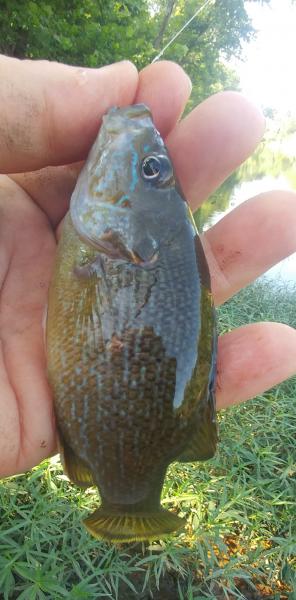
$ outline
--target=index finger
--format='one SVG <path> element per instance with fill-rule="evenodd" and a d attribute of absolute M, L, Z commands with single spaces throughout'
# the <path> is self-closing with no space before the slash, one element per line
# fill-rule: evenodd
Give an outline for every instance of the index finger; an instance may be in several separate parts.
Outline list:
<path fill-rule="evenodd" d="M 83 159 L 97 132 L 101 117 L 111 105 L 119 106 L 132 103 L 137 90 L 138 76 L 136 68 L 132 63 L 125 61 L 97 69 L 89 69 L 42 61 L 26 61 L 0 56 L 0 171 L 6 173 L 38 169 L 48 165 L 65 164 Z"/>

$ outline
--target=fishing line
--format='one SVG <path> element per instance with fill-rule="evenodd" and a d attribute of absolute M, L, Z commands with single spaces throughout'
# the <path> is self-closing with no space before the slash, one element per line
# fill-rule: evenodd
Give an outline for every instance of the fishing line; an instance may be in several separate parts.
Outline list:
<path fill-rule="evenodd" d="M 198 9 L 182 27 L 171 39 L 164 47 L 156 57 L 152 60 L 151 64 L 155 63 L 160 58 L 162 57 L 164 53 L 167 49 L 182 33 L 199 14 L 209 5 L 214 3 L 216 1 L 214 0 L 206 0 L 202 6 L 198 8 Z"/>

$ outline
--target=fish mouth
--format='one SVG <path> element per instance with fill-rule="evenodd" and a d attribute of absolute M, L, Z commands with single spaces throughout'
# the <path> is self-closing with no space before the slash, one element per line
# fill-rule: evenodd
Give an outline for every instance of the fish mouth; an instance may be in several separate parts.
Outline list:
<path fill-rule="evenodd" d="M 123 119 L 127 121 L 132 120 L 148 119 L 152 120 L 152 115 L 150 110 L 146 104 L 142 103 L 141 103 L 120 107 L 111 107 L 107 113 L 103 118 L 104 124 L 111 122 L 117 119 Z"/>

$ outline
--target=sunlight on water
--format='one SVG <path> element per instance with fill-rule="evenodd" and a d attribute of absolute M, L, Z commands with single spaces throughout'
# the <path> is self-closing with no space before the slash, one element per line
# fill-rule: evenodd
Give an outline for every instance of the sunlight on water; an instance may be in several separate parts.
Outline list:
<path fill-rule="evenodd" d="M 219 221 L 223 217 L 230 212 L 236 207 L 245 201 L 259 194 L 274 190 L 274 189 L 291 190 L 291 186 L 284 175 L 276 178 L 271 176 L 267 176 L 263 178 L 237 184 L 234 188 L 231 195 L 228 208 L 225 210 L 219 211 L 221 210 L 214 211 L 212 215 L 207 222 L 205 229 L 207 229 Z"/>

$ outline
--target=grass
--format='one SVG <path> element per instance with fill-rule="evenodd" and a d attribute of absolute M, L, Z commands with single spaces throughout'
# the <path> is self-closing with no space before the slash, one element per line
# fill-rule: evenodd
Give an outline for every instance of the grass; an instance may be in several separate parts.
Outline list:
<path fill-rule="evenodd" d="M 149 599 L 165 600 L 248 599 L 296 600 L 296 536 L 295 513 L 296 481 L 296 377 L 246 404 L 220 413 L 220 446 L 215 458 L 204 464 L 171 465 L 163 491 L 163 504 L 177 509 L 179 514 L 187 518 L 188 528 L 181 534 L 148 546 L 140 545 L 113 547 L 92 539 L 81 525 L 82 516 L 97 505 L 97 494 L 93 488 L 83 493 L 67 481 L 57 459 L 46 461 L 27 474 L 7 479 L 0 486 L 0 597 L 4 599 L 35 600 L 68 598 L 74 600 L 107 598 L 116 600 Z M 225 331 L 249 321 L 260 320 L 278 320 L 296 326 L 295 289 L 286 290 L 284 285 L 276 289 L 266 282 L 259 281 L 239 294 L 219 311 L 220 330 Z"/>

